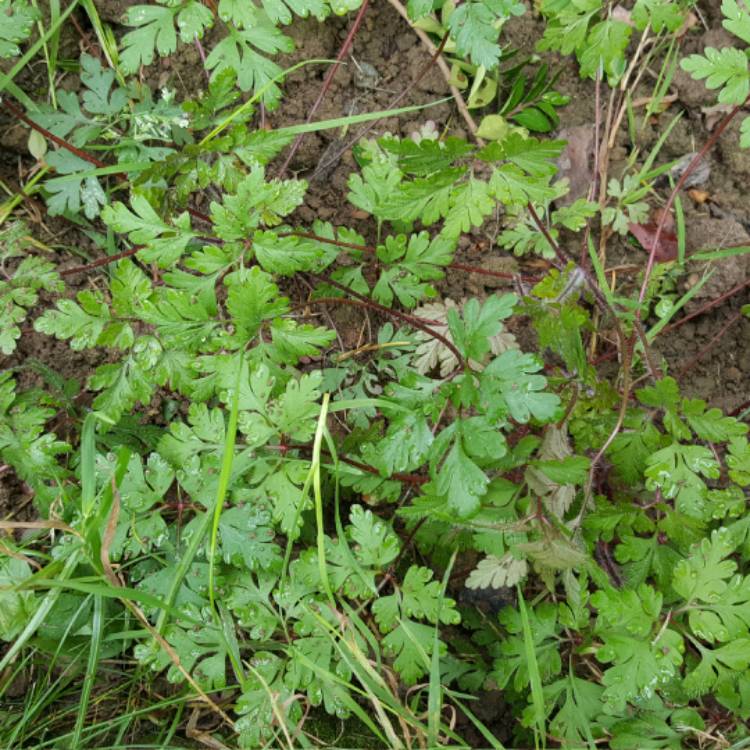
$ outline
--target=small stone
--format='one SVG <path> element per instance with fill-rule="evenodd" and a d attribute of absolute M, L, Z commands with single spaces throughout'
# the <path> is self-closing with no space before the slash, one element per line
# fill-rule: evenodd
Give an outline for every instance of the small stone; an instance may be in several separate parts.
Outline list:
<path fill-rule="evenodd" d="M 739 382 L 743 379 L 743 375 L 740 369 L 734 366 L 733 366 L 726 369 L 725 373 L 725 377 L 729 380 L 733 382 Z"/>
<path fill-rule="evenodd" d="M 709 179 L 711 172 L 710 162 L 704 158 L 697 165 L 694 169 L 688 176 L 683 184 L 683 188 L 694 188 L 705 184 Z M 684 155 L 670 171 L 673 178 L 676 182 L 685 173 L 697 155 L 694 151 Z"/>

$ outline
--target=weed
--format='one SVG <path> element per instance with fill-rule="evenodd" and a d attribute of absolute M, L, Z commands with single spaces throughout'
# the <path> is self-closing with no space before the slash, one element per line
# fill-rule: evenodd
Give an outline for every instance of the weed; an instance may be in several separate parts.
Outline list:
<path fill-rule="evenodd" d="M 24 0 L 1 0 L 0 55 L 13 63 L 0 81 L 5 111 L 29 128 L 36 169 L 0 209 L 0 351 L 12 358 L 0 377 L 0 475 L 12 473 L 33 500 L 34 516 L 0 521 L 0 637 L 7 645 L 0 661 L 0 744 L 5 747 L 173 747 L 179 740 L 214 747 L 313 747 L 317 741 L 372 747 L 469 747 L 476 732 L 488 746 L 671 748 L 709 742 L 742 745 L 749 708 L 750 612 L 747 403 L 732 417 L 684 393 L 650 348 L 656 337 L 690 319 L 672 320 L 697 290 L 678 296 L 675 281 L 690 260 L 717 260 L 745 247 L 687 255 L 680 187 L 747 100 L 747 55 L 733 48 L 687 57 L 681 64 L 734 107 L 674 185 L 655 229 L 646 224 L 658 179 L 675 165 L 657 163 L 677 117 L 645 156 L 634 150 L 623 171 L 609 175 L 608 153 L 623 122 L 635 134 L 632 94 L 646 59 L 666 51 L 647 116 L 660 110 L 672 76 L 690 2 L 637 0 L 624 16 L 599 0 L 545 0 L 537 5 L 546 26 L 538 48 L 574 56 L 597 93 L 612 87 L 606 117 L 597 114 L 597 168 L 588 195 L 561 206 L 569 185 L 557 175 L 564 142 L 539 136 L 554 129 L 564 103 L 548 66 L 500 45 L 500 30 L 526 7 L 516 1 L 409 2 L 405 11 L 450 59 L 449 83 L 470 92 L 460 111 L 496 104 L 468 141 L 426 126 L 412 137 L 358 137 L 346 197 L 360 224 L 300 218 L 310 185 L 286 170 L 304 134 L 416 111 L 414 104 L 386 109 L 275 129 L 258 126 L 267 112 L 282 106 L 285 79 L 311 60 L 284 69 L 273 57 L 293 46 L 283 28 L 297 18 L 359 11 L 335 63 L 342 64 L 368 9 L 358 2 L 182 0 L 131 6 L 118 39 L 89 0 L 50 4 L 49 16 Z M 182 45 L 197 46 L 207 75 L 206 90 L 180 102 L 172 89 L 151 90 L 143 73 Z M 489 270 L 457 259 L 461 238 L 496 220 L 497 244 L 544 271 L 543 276 Z M 64 263 L 69 249 L 41 243 L 22 208 L 31 194 L 45 198 L 46 215 L 73 223 L 95 250 L 80 266 Z M 609 283 L 606 244 L 637 226 L 650 257 L 636 287 Z M 91 370 L 68 378 L 57 365 L 19 357 L 31 336 L 91 355 Z M 81 81 L 78 93 L 53 85 L 45 102 L 34 102 L 14 80 L 40 54 L 51 82 L 65 69 Z M 447 274 L 466 272 L 515 284 L 517 289 L 468 299 L 441 298 Z M 98 48 L 63 64 L 59 29 L 72 14 L 89 23 Z M 499 689 L 515 723 L 501 736 L 477 705 L 487 689 Z M 676 265 L 655 264 L 665 215 L 676 207 Z M 353 339 L 333 323 L 345 307 L 376 329 L 368 341 Z M 749 44 L 747 8 L 724 0 L 725 28 Z M 605 378 L 595 352 L 602 337 L 616 342 L 620 373 Z M 520 318 L 528 319 L 536 336 L 514 336 Z M 580 261 L 569 251 L 571 237 L 581 241 Z"/>

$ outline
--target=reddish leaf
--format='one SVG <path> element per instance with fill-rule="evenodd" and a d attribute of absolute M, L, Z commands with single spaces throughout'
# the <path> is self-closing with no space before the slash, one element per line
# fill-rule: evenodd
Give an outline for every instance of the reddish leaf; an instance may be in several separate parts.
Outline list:
<path fill-rule="evenodd" d="M 677 236 L 666 223 L 659 235 L 655 255 L 655 260 L 662 263 L 674 261 L 678 255 L 678 243 Z M 638 241 L 647 253 L 651 253 L 653 248 L 658 228 L 658 221 L 652 221 L 644 225 L 630 223 L 628 226 L 629 231 Z"/>

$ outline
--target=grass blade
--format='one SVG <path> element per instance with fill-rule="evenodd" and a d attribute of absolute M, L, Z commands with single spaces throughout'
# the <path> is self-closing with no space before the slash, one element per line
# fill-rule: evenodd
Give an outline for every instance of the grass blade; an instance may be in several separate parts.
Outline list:
<path fill-rule="evenodd" d="M 429 676 L 428 699 L 428 747 L 438 747 L 441 713 L 443 696 L 440 669 L 439 634 L 440 613 L 443 599 L 445 595 L 448 583 L 458 550 L 455 548 L 443 576 L 441 590 L 437 608 L 436 621 L 433 637 L 433 648 Z"/>
<path fill-rule="evenodd" d="M 233 465 L 237 431 L 239 408 L 239 397 L 244 361 L 244 353 L 240 352 L 237 365 L 237 371 L 230 409 L 229 421 L 225 435 L 221 470 L 218 483 L 217 495 L 213 510 L 209 562 L 209 602 L 217 623 L 220 624 L 220 618 L 216 609 L 214 585 L 215 563 L 219 525 L 221 514 L 228 490 Z"/>
<path fill-rule="evenodd" d="M 316 538 L 318 557 L 318 562 L 322 588 L 335 608 L 335 600 L 328 577 L 326 560 L 321 481 L 321 450 L 326 424 L 330 394 L 324 394 L 314 438 L 312 457 L 313 487 L 315 506 L 316 530 Z"/>
<path fill-rule="evenodd" d="M 399 108 L 364 113 L 326 120 L 301 124 L 280 128 L 272 131 L 279 134 L 295 135 L 316 132 L 323 130 L 341 128 L 356 124 L 397 116 L 436 106 L 451 100 L 451 96 L 420 105 L 411 105 Z"/>
<path fill-rule="evenodd" d="M 21 633 L 11 645 L 0 662 L 0 672 L 11 663 L 33 635 L 45 619 L 55 603 L 61 592 L 62 588 L 55 588 L 50 590 L 39 605 Z M 63 581 L 70 577 L 80 560 L 80 548 L 76 548 L 70 554 L 58 578 Z"/>
<path fill-rule="evenodd" d="M 519 610 L 522 625 L 524 645 L 524 649 L 530 684 L 534 719 L 535 744 L 538 749 L 541 743 L 542 748 L 546 747 L 546 714 L 544 697 L 539 668 L 536 656 L 534 640 L 527 609 L 521 587 L 517 585 Z"/>
<path fill-rule="evenodd" d="M 681 199 L 677 194 L 674 203 L 676 221 L 676 225 L 678 248 L 678 264 L 682 267 L 684 266 L 686 254 L 686 234 L 685 217 Z"/>
<path fill-rule="evenodd" d="M 80 695 L 78 712 L 72 742 L 73 747 L 80 747 L 81 734 L 88 710 L 90 698 L 97 671 L 103 628 L 103 597 L 95 595 L 91 627 L 91 637 L 86 672 Z"/>
<path fill-rule="evenodd" d="M 493 750 L 505 750 L 504 746 L 490 731 L 473 713 L 461 700 L 453 695 L 452 700 L 470 720 L 475 727 L 482 735 L 487 742 L 489 747 L 493 748 Z"/>
<path fill-rule="evenodd" d="M 712 261 L 721 259 L 750 253 L 750 246 L 735 246 L 721 249 L 703 250 L 693 253 L 689 256 L 688 260 L 693 261 Z"/>
<path fill-rule="evenodd" d="M 93 512 L 95 504 L 96 487 L 95 474 L 95 459 L 96 455 L 95 432 L 97 417 L 92 411 L 85 416 L 81 433 L 80 460 L 81 502 L 81 512 L 84 519 L 88 518 Z"/>

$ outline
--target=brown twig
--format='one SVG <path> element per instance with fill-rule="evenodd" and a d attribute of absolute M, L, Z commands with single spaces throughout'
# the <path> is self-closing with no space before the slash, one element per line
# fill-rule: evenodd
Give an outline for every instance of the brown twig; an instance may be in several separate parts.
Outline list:
<path fill-rule="evenodd" d="M 294 306 L 293 310 L 299 310 L 314 305 L 340 304 L 365 309 L 376 309 L 380 312 L 380 308 L 373 308 L 373 303 L 369 300 L 350 299 L 343 297 L 319 297 L 306 300 Z M 415 316 L 408 315 L 409 321 L 424 325 L 441 325 L 439 322 L 426 319 Z"/>
<path fill-rule="evenodd" d="M 602 156 L 600 152 L 602 140 L 601 124 L 601 100 L 602 72 L 600 67 L 597 71 L 595 90 L 595 114 L 594 137 L 594 163 L 592 173 L 592 179 L 587 198 L 589 202 L 593 201 L 597 194 L 598 187 L 600 183 L 600 160 Z M 581 251 L 581 256 L 579 264 L 584 268 L 588 267 L 589 260 L 588 255 L 588 244 L 592 226 L 592 222 L 588 221 L 586 225 L 583 236 Z"/>
<path fill-rule="evenodd" d="M 459 89 L 453 84 L 451 71 L 441 53 L 438 55 L 438 48 L 423 30 L 413 25 L 406 9 L 400 0 L 388 0 L 389 3 L 410 26 L 436 62 L 450 90 L 457 107 L 473 138 L 481 145 L 485 142 L 477 136 L 478 128 Z"/>
<path fill-rule="evenodd" d="M 740 291 L 750 286 L 750 280 L 746 280 L 732 288 L 727 292 L 712 300 L 702 306 L 698 309 L 675 322 L 666 326 L 660 331 L 660 335 L 673 330 L 719 305 Z"/>
<path fill-rule="evenodd" d="M 335 164 L 342 155 L 349 149 L 356 144 L 381 121 L 386 118 L 382 118 L 367 123 L 350 139 L 332 154 L 328 160 L 322 159 L 316 168 L 311 179 L 313 179 L 321 172 L 327 169 L 330 165 Z M 413 89 L 416 85 L 424 76 L 440 56 L 448 40 L 449 34 L 446 33 L 435 53 L 428 63 L 420 70 L 415 79 L 410 82 L 399 95 L 396 96 L 388 105 L 387 109 L 394 109 Z"/>
<path fill-rule="evenodd" d="M 528 276 L 506 272 L 494 271 L 475 266 L 455 262 L 451 262 L 445 267 L 483 276 L 514 281 L 519 278 L 525 282 L 535 284 L 541 280 L 537 277 Z"/>
<path fill-rule="evenodd" d="M 573 524 L 574 529 L 580 525 L 587 509 L 591 502 L 594 480 L 598 465 L 606 452 L 621 430 L 626 416 L 632 384 L 631 370 L 633 349 L 632 342 L 623 338 L 622 343 L 623 348 L 622 357 L 623 389 L 620 406 L 616 423 L 609 435 L 592 460 L 584 490 L 584 496 L 580 511 Z"/>

